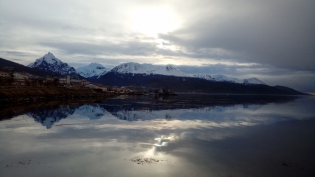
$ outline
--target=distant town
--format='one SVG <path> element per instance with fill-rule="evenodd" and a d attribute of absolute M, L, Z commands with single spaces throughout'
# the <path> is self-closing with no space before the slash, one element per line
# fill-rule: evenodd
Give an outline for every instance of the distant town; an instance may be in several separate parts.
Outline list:
<path fill-rule="evenodd" d="M 113 86 L 109 87 L 101 84 L 95 83 L 90 82 L 85 79 L 73 79 L 70 75 L 58 77 L 53 77 L 49 76 L 45 77 L 41 77 L 24 72 L 12 72 L 0 71 L 0 84 L 2 88 L 23 88 L 30 87 L 28 88 L 35 87 L 61 87 L 77 89 L 84 88 L 88 88 L 100 91 L 105 92 L 120 94 L 143 95 L 177 95 L 169 90 L 170 89 L 163 88 L 148 90 L 144 87 L 123 86 L 121 87 Z"/>

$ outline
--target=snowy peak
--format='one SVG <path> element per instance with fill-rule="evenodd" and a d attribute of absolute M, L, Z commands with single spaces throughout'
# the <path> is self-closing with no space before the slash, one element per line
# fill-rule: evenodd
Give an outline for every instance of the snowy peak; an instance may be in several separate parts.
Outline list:
<path fill-rule="evenodd" d="M 109 69 L 98 63 L 92 63 L 87 66 L 77 68 L 77 74 L 78 74 L 86 78 L 90 78 L 95 76 L 99 77 L 98 76 L 105 74 L 109 71 Z"/>
<path fill-rule="evenodd" d="M 212 76 L 214 80 L 214 81 L 225 82 L 225 81 L 233 83 L 242 83 L 242 81 L 236 78 L 233 78 L 229 77 L 219 74 L 218 75 L 214 75 Z"/>
<path fill-rule="evenodd" d="M 211 81 L 220 82 L 225 82 L 236 83 L 249 85 L 250 84 L 264 84 L 265 86 L 265 83 L 256 78 L 252 78 L 246 79 L 241 80 L 236 78 L 228 77 L 220 74 L 216 75 L 196 74 L 198 75 L 192 75 L 195 77 Z"/>
<path fill-rule="evenodd" d="M 127 63 L 121 64 L 115 67 L 111 70 L 109 71 L 111 72 L 115 72 L 123 74 L 129 73 L 138 74 L 150 74 L 149 70 L 145 67 L 138 63 L 128 62 L 130 63 Z"/>
<path fill-rule="evenodd" d="M 251 78 L 247 79 L 244 79 L 243 84 L 261 84 L 265 85 L 265 83 L 260 80 L 256 78 Z"/>
<path fill-rule="evenodd" d="M 51 52 L 49 52 L 42 57 L 38 59 L 33 63 L 29 64 L 28 67 L 41 69 L 47 71 L 53 72 L 62 75 L 73 74 L 75 73 L 75 69 L 74 68 L 69 66 L 68 64 L 63 62 L 59 59 L 54 56 Z"/>
<path fill-rule="evenodd" d="M 125 63 L 118 66 L 117 66 L 110 71 L 124 74 L 126 73 L 143 74 L 155 74 L 173 76 L 186 77 L 190 77 L 189 75 L 178 70 L 174 67 L 170 65 L 162 66 L 157 66 L 149 64 L 142 64 L 130 62 L 131 63 Z"/>
<path fill-rule="evenodd" d="M 231 78 L 220 74 L 216 75 L 200 74 L 195 74 L 197 75 L 192 75 L 195 77 L 211 81 L 222 82 L 240 83 L 242 83 L 242 81 L 236 78 Z"/>
<path fill-rule="evenodd" d="M 44 62 L 46 62 L 48 64 L 52 64 L 57 65 L 64 62 L 62 62 L 62 61 L 58 59 L 50 52 L 49 52 L 42 57 L 38 59 L 33 63 L 29 64 L 28 66 L 33 68 L 38 66 L 42 64 Z"/>
<path fill-rule="evenodd" d="M 174 67 L 170 65 L 165 65 L 167 66 L 159 66 L 155 69 L 152 70 L 153 75 L 154 74 L 167 75 L 173 76 L 186 77 L 190 77 L 189 75 L 178 70 Z"/>

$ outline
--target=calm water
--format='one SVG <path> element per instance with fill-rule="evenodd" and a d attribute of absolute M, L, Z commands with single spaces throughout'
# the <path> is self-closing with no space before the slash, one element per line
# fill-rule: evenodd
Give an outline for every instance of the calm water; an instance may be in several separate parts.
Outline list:
<path fill-rule="evenodd" d="M 235 177 L 290 177 L 315 176 L 315 98 L 310 96 L 298 97 L 241 96 L 181 95 L 175 97 L 161 98 L 139 97 L 130 97 L 124 96 L 101 101 L 85 103 L 65 102 L 38 103 L 21 106 L 0 107 L 0 177 L 19 176 L 29 177 L 38 176 L 74 176 L 78 177 L 95 176 L 184 176 Z"/>

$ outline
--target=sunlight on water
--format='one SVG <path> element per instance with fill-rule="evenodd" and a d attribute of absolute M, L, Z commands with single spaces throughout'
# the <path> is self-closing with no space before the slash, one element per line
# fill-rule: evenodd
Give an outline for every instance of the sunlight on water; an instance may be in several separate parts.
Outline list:
<path fill-rule="evenodd" d="M 1 108 L 0 138 L 0 176 L 147 176 L 259 176 L 314 176 L 315 172 L 314 150 L 315 146 L 314 138 L 315 114 L 313 107 L 315 103 L 315 99 L 311 97 L 252 98 L 200 96 L 181 95 L 177 97 L 162 98 L 138 97 L 120 97 L 107 100 L 89 103 L 48 103 L 41 106 L 36 105 L 13 106 Z"/>

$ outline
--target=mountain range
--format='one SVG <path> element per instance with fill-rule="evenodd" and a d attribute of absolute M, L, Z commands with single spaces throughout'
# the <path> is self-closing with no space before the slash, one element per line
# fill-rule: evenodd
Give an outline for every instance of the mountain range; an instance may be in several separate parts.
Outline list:
<path fill-rule="evenodd" d="M 75 69 L 54 56 L 51 52 L 49 52 L 34 62 L 29 64 L 28 67 L 35 68 L 54 73 L 61 75 L 73 75 L 77 74 L 85 78 L 90 79 L 97 81 L 101 77 L 109 73 L 124 74 L 131 74 L 154 75 L 159 75 L 181 77 L 192 77 L 204 79 L 209 81 L 222 82 L 227 82 L 243 84 L 266 84 L 256 78 L 252 78 L 240 80 L 240 79 L 228 77 L 220 74 L 219 75 L 215 75 L 197 74 L 193 75 L 187 74 L 178 70 L 174 66 L 168 65 L 162 66 L 158 66 L 150 64 L 141 64 L 132 62 L 121 64 L 111 69 L 105 67 L 98 63 L 92 63 L 86 66 Z"/>
<path fill-rule="evenodd" d="M 34 73 L 43 73 L 47 74 L 50 73 L 55 76 L 61 76 L 70 75 L 74 78 L 85 78 L 91 82 L 100 83 L 109 86 L 132 86 L 152 88 L 157 88 L 166 87 L 171 89 L 174 91 L 179 91 L 215 93 L 235 93 L 266 94 L 271 93 L 275 94 L 288 93 L 293 94 L 301 93 L 295 90 L 282 86 L 272 87 L 267 85 L 257 78 L 239 79 L 225 76 L 220 74 L 216 75 L 200 74 L 191 75 L 183 72 L 170 65 L 160 66 L 149 64 L 142 64 L 131 62 L 121 64 L 111 69 L 103 66 L 97 63 L 92 63 L 86 66 L 75 69 L 68 64 L 55 57 L 50 51 L 42 57 L 35 60 L 35 62 L 29 64 L 28 67 L 24 67 L 23 70 L 30 70 L 37 71 Z M 0 61 L 0 64 L 4 62 L 7 66 L 10 61 Z M 16 64 L 15 66 L 19 66 L 21 68 L 23 65 Z"/>
<path fill-rule="evenodd" d="M 92 63 L 87 66 L 81 67 L 80 67 L 76 69 L 76 73 L 86 78 L 88 78 L 97 77 L 97 78 L 101 75 L 106 74 L 110 69 L 105 67 L 98 63 Z"/>
<path fill-rule="evenodd" d="M 178 95 L 179 98 L 169 97 L 163 100 L 159 99 L 153 99 L 149 97 L 141 97 L 137 98 L 133 97 L 125 98 L 115 98 L 102 101 L 87 103 L 83 104 L 73 103 L 64 104 L 64 102 L 58 102 L 38 104 L 34 103 L 27 109 L 18 109 L 23 111 L 16 111 L 18 108 L 12 107 L 8 108 L 5 115 L 0 110 L 0 120 L 23 114 L 33 118 L 37 122 L 49 129 L 61 120 L 76 114 L 76 118 L 95 120 L 112 116 L 118 119 L 127 121 L 150 120 L 165 121 L 170 119 L 183 121 L 194 117 L 199 120 L 204 121 L 210 120 L 213 122 L 221 122 L 225 120 L 230 120 L 230 116 L 222 117 L 217 113 L 227 112 L 228 114 L 232 112 L 240 109 L 252 112 L 259 110 L 262 107 L 271 103 L 282 103 L 291 102 L 297 99 L 299 97 L 289 96 L 276 96 L 254 95 L 249 96 L 245 95 L 232 95 L 228 96 L 224 95 L 191 95 Z M 273 122 L 273 119 L 264 119 L 264 121 Z M 251 119 L 252 123 L 258 123 L 256 119 Z M 238 123 L 243 117 L 237 117 Z"/>

